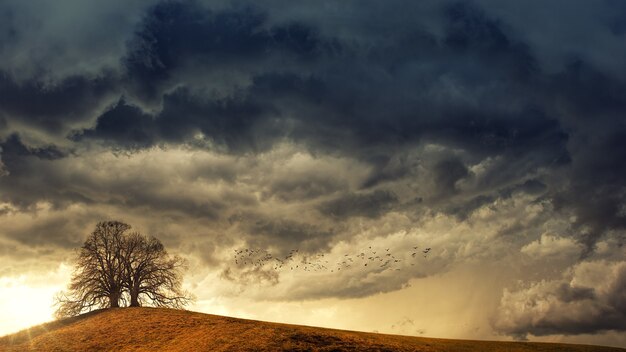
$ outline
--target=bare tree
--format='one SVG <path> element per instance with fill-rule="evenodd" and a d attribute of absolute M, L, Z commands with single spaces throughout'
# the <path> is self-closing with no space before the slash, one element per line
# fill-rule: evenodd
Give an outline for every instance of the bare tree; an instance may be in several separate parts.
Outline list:
<path fill-rule="evenodd" d="M 58 294 L 56 298 L 58 307 L 56 315 L 60 317 L 77 315 L 84 311 L 89 311 L 95 308 L 118 307 L 122 294 L 123 287 L 122 282 L 124 271 L 121 255 L 122 244 L 124 240 L 124 233 L 131 227 L 124 223 L 115 221 L 99 222 L 79 251 L 68 291 Z"/>
<path fill-rule="evenodd" d="M 164 307 L 181 308 L 190 302 L 191 295 L 181 289 L 182 270 L 186 267 L 183 259 L 178 256 L 169 256 L 163 245 L 158 239 L 135 232 L 127 236 L 123 252 L 124 274 L 124 280 L 123 284 L 130 297 L 130 306 L 140 306 L 145 303 L 155 306 Z"/>
<path fill-rule="evenodd" d="M 61 292 L 56 296 L 57 317 L 74 316 L 97 308 L 118 307 L 127 305 L 138 306 L 143 304 L 164 307 L 181 308 L 190 302 L 191 296 L 181 289 L 184 262 L 182 258 L 169 255 L 160 241 L 153 237 L 149 238 L 137 232 L 127 233 L 131 226 L 117 221 L 99 222 L 78 253 L 74 272 L 67 292 Z"/>

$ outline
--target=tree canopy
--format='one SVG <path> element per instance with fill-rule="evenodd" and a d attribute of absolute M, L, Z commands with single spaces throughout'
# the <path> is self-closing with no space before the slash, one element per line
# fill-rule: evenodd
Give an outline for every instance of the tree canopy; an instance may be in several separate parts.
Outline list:
<path fill-rule="evenodd" d="M 181 308 L 190 302 L 192 298 L 190 294 L 182 289 L 182 273 L 185 267 L 185 262 L 181 257 L 169 255 L 161 242 L 154 237 L 149 237 L 138 232 L 129 232 L 132 226 L 118 221 L 99 222 L 77 253 L 74 271 L 67 291 L 59 293 L 56 298 L 57 309 L 56 313 L 57 317 L 73 316 L 99 308 L 127 306 L 140 306 L 145 305 L 162 307 Z"/>

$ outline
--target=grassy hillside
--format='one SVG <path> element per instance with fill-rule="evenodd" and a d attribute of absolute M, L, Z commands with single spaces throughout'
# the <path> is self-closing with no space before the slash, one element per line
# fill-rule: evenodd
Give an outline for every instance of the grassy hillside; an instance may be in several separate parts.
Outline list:
<path fill-rule="evenodd" d="M 147 308 L 124 308 L 97 311 L 73 318 L 45 324 L 0 338 L 0 351 L 184 351 L 404 351 L 616 351 L 626 351 L 625 349 L 577 345 L 474 341 L 425 338 L 348 331 L 264 322 L 232 318 L 178 310 Z"/>

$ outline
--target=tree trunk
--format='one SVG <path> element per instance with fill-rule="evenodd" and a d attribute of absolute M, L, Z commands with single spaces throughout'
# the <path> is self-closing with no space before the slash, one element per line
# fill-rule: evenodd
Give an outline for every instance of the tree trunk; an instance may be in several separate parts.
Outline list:
<path fill-rule="evenodd" d="M 137 296 L 131 296 L 130 307 L 140 307 L 139 301 Z"/>
<path fill-rule="evenodd" d="M 119 303 L 120 295 L 116 293 L 109 295 L 110 304 L 110 308 L 115 308 L 119 307 Z"/>
<path fill-rule="evenodd" d="M 140 307 L 140 304 L 138 299 L 139 293 L 139 288 L 137 287 L 135 288 L 133 288 L 130 292 L 130 307 Z"/>

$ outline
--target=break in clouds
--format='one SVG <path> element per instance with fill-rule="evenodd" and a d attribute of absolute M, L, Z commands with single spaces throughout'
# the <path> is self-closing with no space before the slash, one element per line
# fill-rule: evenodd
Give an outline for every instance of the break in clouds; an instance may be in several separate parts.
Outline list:
<path fill-rule="evenodd" d="M 240 294 L 263 300 L 285 301 L 364 297 L 405 288 L 413 280 L 439 274 L 468 263 L 503 261 L 518 269 L 502 292 L 491 323 L 495 332 L 512 336 L 589 334 L 626 330 L 624 245 L 626 225 L 626 97 L 625 5 L 620 2 L 560 1 L 524 4 L 484 1 L 368 2 L 244 2 L 161 1 L 92 3 L 68 1 L 64 3 L 7 1 L 0 5 L 0 249 L 2 277 L 40 271 L 67 259 L 98 220 L 118 218 L 158 236 L 168 248 L 186 255 L 192 265 L 194 290 L 203 290 L 203 275 L 215 277 L 212 294 Z M 261 249 L 282 258 L 296 248 L 300 259 L 322 254 L 334 261 L 370 248 L 398 253 L 397 271 L 353 266 L 340 272 L 300 273 L 232 263 L 235 249 Z M 413 246 L 433 248 L 427 256 L 411 262 Z"/>

